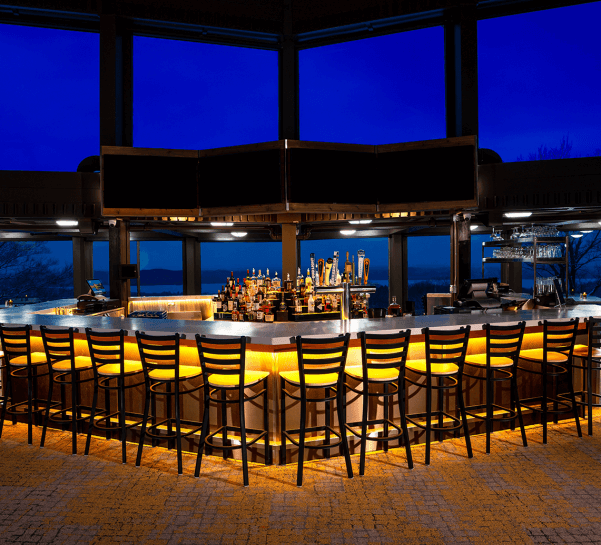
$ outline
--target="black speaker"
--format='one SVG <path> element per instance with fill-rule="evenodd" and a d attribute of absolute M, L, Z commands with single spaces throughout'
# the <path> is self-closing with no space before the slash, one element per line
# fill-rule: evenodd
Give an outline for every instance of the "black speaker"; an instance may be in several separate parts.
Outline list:
<path fill-rule="evenodd" d="M 123 280 L 130 280 L 138 278 L 138 264 L 120 264 L 120 278 Z"/>

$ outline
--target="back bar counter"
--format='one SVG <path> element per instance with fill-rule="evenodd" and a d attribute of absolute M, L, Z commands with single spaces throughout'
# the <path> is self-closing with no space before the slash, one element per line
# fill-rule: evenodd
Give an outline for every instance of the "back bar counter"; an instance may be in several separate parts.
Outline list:
<path fill-rule="evenodd" d="M 31 324 L 33 328 L 32 351 L 44 351 L 38 329 L 40 325 L 80 328 L 75 341 L 76 355 L 89 355 L 84 328 L 125 330 L 126 340 L 126 359 L 140 360 L 135 337 L 135 330 L 153 334 L 178 332 L 182 337 L 180 359 L 181 364 L 199 366 L 195 337 L 197 333 L 212 337 L 247 336 L 247 369 L 270 372 L 269 397 L 269 427 L 271 444 L 278 450 L 280 439 L 278 380 L 279 372 L 298 369 L 294 339 L 295 335 L 310 336 L 332 336 L 348 332 L 351 336 L 347 365 L 361 365 L 360 344 L 356 333 L 361 331 L 380 333 L 411 329 L 411 341 L 408 359 L 424 358 L 424 338 L 422 328 L 455 328 L 467 325 L 471 326 L 468 354 L 485 353 L 485 336 L 481 325 L 485 323 L 513 323 L 526 320 L 526 329 L 522 349 L 537 348 L 542 345 L 542 329 L 538 321 L 576 318 L 580 318 L 581 334 L 576 342 L 586 344 L 584 318 L 601 314 L 601 308 L 596 305 L 581 305 L 559 309 L 548 309 L 508 312 L 497 314 L 464 314 L 368 319 L 356 319 L 345 321 L 258 323 L 197 320 L 125 318 L 100 316 L 54 315 L 54 307 L 71 307 L 75 300 L 61 300 L 14 308 L 0 308 L 0 322 L 7 324 Z M 485 395 L 481 380 L 464 379 L 464 394 L 467 405 L 482 403 Z M 540 393 L 540 384 L 531 379 L 532 375 L 517 377 L 521 399 L 534 397 Z M 183 418 L 202 420 L 202 393 L 183 404 Z M 127 404 L 142 413 L 144 393 L 142 386 L 127 391 Z M 407 403 L 411 413 L 425 406 L 425 397 L 408 387 Z M 357 396 L 349 395 L 347 399 L 347 419 L 360 419 L 361 403 Z M 247 408 L 247 427 L 262 421 L 262 409 L 252 402 Z M 83 404 L 91 404 L 92 388 L 89 382 L 82 392 Z M 292 402 L 286 409 L 291 426 L 299 416 Z M 410 436 L 411 442 L 421 442 L 424 433 L 415 428 Z M 263 450 L 261 446 L 251 451 L 251 458 L 262 462 Z M 455 401 L 452 395 L 445 398 L 445 408 L 451 411 L 455 410 Z M 324 416 L 322 412 L 310 416 L 317 425 L 321 422 Z M 500 393 L 499 403 L 507 402 L 509 391 Z M 196 446 L 191 442 L 183 444 L 186 450 L 195 450 Z M 297 447 L 289 449 L 287 460 L 292 460 Z M 580 389 L 580 376 L 575 376 L 575 391 Z M 472 427 L 473 432 L 484 432 L 484 426 Z M 383 407 L 378 406 L 370 409 L 379 414 Z M 47 395 L 42 382 L 40 394 Z M 398 418 L 398 409 L 394 409 L 393 419 Z M 212 415 L 211 421 L 215 422 L 216 415 Z M 158 405 L 157 411 L 165 409 Z M 130 440 L 137 439 L 137 433 Z"/>

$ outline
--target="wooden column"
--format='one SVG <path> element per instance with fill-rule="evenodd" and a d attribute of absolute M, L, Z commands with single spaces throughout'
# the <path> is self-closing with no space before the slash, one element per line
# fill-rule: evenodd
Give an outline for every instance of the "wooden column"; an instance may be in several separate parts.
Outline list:
<path fill-rule="evenodd" d="M 183 270 L 183 295 L 201 295 L 201 271 L 200 242 L 195 238 L 190 237 L 183 239 L 182 244 Z"/>
<path fill-rule="evenodd" d="M 130 264 L 130 258 L 129 221 L 118 220 L 116 226 L 109 227 L 109 269 L 110 297 L 113 299 L 119 299 L 123 307 L 127 309 L 127 305 L 130 293 L 130 280 L 121 280 L 120 271 L 120 264 Z"/>
<path fill-rule="evenodd" d="M 284 0 L 284 33 L 282 43 L 278 52 L 279 114 L 279 124 L 278 129 L 279 139 L 300 139 L 299 122 L 299 75 L 298 52 L 293 36 L 294 32 L 292 18 L 292 0 Z"/>
<path fill-rule="evenodd" d="M 478 84 L 477 61 L 477 30 L 476 7 L 475 3 L 471 5 L 465 5 L 450 9 L 446 12 L 444 28 L 445 60 L 446 123 L 447 137 L 478 135 Z"/>
<path fill-rule="evenodd" d="M 89 291 L 89 287 L 85 280 L 93 278 L 94 273 L 93 268 L 93 243 L 82 237 L 72 237 L 73 257 L 73 272 L 74 298 Z"/>
<path fill-rule="evenodd" d="M 286 280 L 288 274 L 290 275 L 290 279 L 295 282 L 297 273 L 297 268 L 299 263 L 298 256 L 298 247 L 296 235 L 297 225 L 294 223 L 284 223 L 281 225 L 282 231 L 282 281 Z"/>
<path fill-rule="evenodd" d="M 397 301 L 404 310 L 408 296 L 408 266 L 407 235 L 399 233 L 388 236 L 389 279 L 389 303 L 393 295 L 397 296 Z"/>
<path fill-rule="evenodd" d="M 133 35 L 125 29 L 124 20 L 111 13 L 100 13 L 100 145 L 121 146 L 133 146 Z"/>

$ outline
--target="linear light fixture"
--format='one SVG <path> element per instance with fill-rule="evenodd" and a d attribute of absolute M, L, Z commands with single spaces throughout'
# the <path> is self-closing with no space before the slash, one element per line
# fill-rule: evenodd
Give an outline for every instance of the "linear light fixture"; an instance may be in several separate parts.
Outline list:
<path fill-rule="evenodd" d="M 573 238 L 580 238 L 584 235 L 581 233 L 572 233 L 569 235 Z"/>
<path fill-rule="evenodd" d="M 470 231 L 473 231 L 477 229 L 478 227 L 478 225 L 472 224 L 470 226 Z"/>
<path fill-rule="evenodd" d="M 240 238 L 246 236 L 247 234 L 247 232 L 235 231 L 231 233 L 234 237 Z"/>
<path fill-rule="evenodd" d="M 71 226 L 76 226 L 78 225 L 78 221 L 74 220 L 57 220 L 56 223 L 60 226 L 66 226 L 64 227 Z"/>
<path fill-rule="evenodd" d="M 365 219 L 363 220 L 349 220 L 349 223 L 352 224 L 369 224 L 373 221 L 370 219 Z"/>
<path fill-rule="evenodd" d="M 216 227 L 231 227 L 234 225 L 233 222 L 210 222 L 211 226 Z"/>
<path fill-rule="evenodd" d="M 531 216 L 533 212 L 506 212 L 508 213 L 504 213 L 504 216 L 508 218 L 526 218 Z"/>
<path fill-rule="evenodd" d="M 592 233 L 592 230 L 582 230 L 581 233 L 585 234 Z"/>
<path fill-rule="evenodd" d="M 340 233 L 343 235 L 347 236 L 352 235 L 356 233 L 356 230 L 348 229 L 350 230 L 340 230 Z"/>

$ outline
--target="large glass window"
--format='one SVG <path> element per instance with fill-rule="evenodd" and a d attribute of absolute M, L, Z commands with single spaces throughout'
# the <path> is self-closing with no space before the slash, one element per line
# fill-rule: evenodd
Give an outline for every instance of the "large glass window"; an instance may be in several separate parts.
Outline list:
<path fill-rule="evenodd" d="M 190 42 L 142 37 L 134 37 L 134 145 L 138 147 L 156 147 L 186 149 L 202 149 L 278 140 L 278 69 L 277 52 Z"/>
<path fill-rule="evenodd" d="M 598 43 L 598 23 L 601 18 L 601 1 L 579 5 L 485 20 L 478 22 L 479 127 L 479 147 L 492 148 L 505 161 L 549 159 L 601 155 L 601 50 Z"/>
<path fill-rule="evenodd" d="M 408 301 L 414 301 L 416 315 L 426 314 L 425 302 L 427 293 L 439 293 L 448 294 L 450 282 L 450 236 L 416 236 L 407 238 L 408 264 Z"/>
<path fill-rule="evenodd" d="M 202 295 L 216 294 L 225 284 L 227 279 L 233 270 L 234 277 L 243 281 L 247 274 L 248 269 L 252 275 L 253 267 L 257 275 L 261 269 L 262 274 L 266 275 L 268 270 L 272 279 L 277 271 L 281 280 L 282 272 L 282 255 L 280 242 L 201 242 L 201 273 Z"/>
<path fill-rule="evenodd" d="M 91 33 L 2 24 L 0 28 L 0 71 L 2 82 L 0 90 L 0 170 L 13 170 L 75 171 L 81 160 L 90 155 L 99 155 L 99 35 Z"/>
<path fill-rule="evenodd" d="M 445 138 L 444 46 L 442 26 L 418 30 L 304 50 L 299 53 L 300 87 L 300 132 L 302 140 L 310 140 L 364 144 L 379 144 Z"/>

